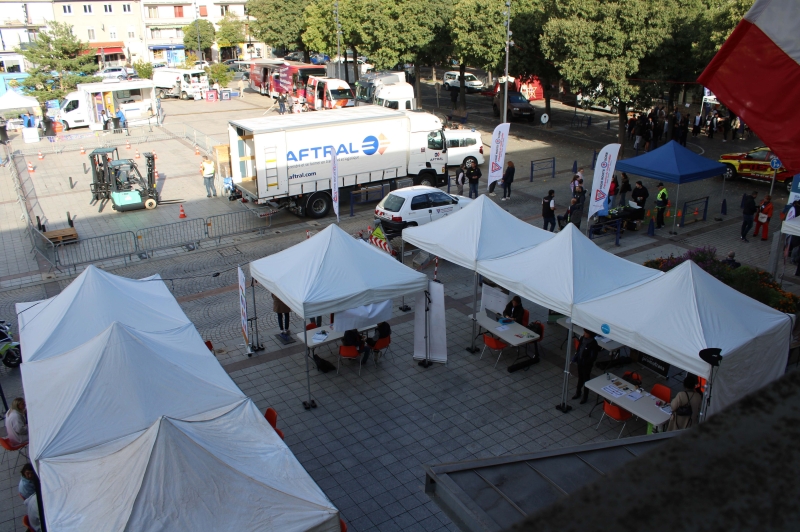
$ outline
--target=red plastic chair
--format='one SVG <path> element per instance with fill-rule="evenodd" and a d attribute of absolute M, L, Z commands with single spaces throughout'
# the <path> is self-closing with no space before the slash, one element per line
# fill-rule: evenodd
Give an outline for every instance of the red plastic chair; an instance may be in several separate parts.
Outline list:
<path fill-rule="evenodd" d="M 207 348 L 213 353 L 214 353 L 214 350 L 213 345 L 211 341 L 206 341 L 204 342 Z"/>
<path fill-rule="evenodd" d="M 4 438 L 0 437 L 0 445 L 7 451 L 11 452 L 16 451 L 26 457 L 28 456 L 24 450 L 28 445 L 28 441 L 18 446 L 13 445 L 8 438 Z"/>
<path fill-rule="evenodd" d="M 492 353 L 498 352 L 498 357 L 496 362 L 494 366 L 496 368 L 504 349 L 509 346 L 505 342 L 492 336 L 488 334 L 483 334 L 483 340 L 485 345 L 480 357 L 479 360 L 481 359 L 486 349 L 489 348 Z"/>
<path fill-rule="evenodd" d="M 347 532 L 348 529 L 346 524 L 340 517 L 340 532 Z"/>
<path fill-rule="evenodd" d="M 603 420 L 604 417 L 607 416 L 614 421 L 624 423 L 618 437 L 619 438 L 623 432 L 628 420 L 633 416 L 629 411 L 623 409 L 604 400 L 603 413 L 596 429 L 598 429 Z"/>
<path fill-rule="evenodd" d="M 698 384 L 695 389 L 702 394 L 706 393 L 705 392 L 706 385 L 707 381 L 705 378 L 699 377 L 698 378 Z"/>
<path fill-rule="evenodd" d="M 535 351 L 537 358 L 539 355 L 539 345 L 543 339 L 545 335 L 545 325 L 538 320 L 533 322 L 534 324 L 538 324 L 540 332 L 539 335 L 539 339 L 534 342 L 532 342 L 534 346 Z"/>
<path fill-rule="evenodd" d="M 311 330 L 317 328 L 317 327 L 316 323 L 308 323 L 306 326 L 306 331 Z"/>
<path fill-rule="evenodd" d="M 527 327 L 529 323 L 530 317 L 530 315 L 529 310 L 524 310 L 523 313 L 522 321 L 521 325 Z"/>
<path fill-rule="evenodd" d="M 339 346 L 339 355 L 337 359 L 337 375 L 339 374 L 341 359 L 357 360 L 359 361 L 359 369 L 358 373 L 360 377 L 360 372 L 363 358 L 355 346 Z"/>
<path fill-rule="evenodd" d="M 265 412 L 265 418 L 274 429 L 277 429 L 277 417 L 278 417 L 277 413 L 274 409 L 270 407 Z"/>
<path fill-rule="evenodd" d="M 652 388 L 650 393 L 658 399 L 667 403 L 671 403 L 671 391 L 668 387 L 661 384 L 655 384 Z"/>
<path fill-rule="evenodd" d="M 377 364 L 378 355 L 385 356 L 391 353 L 391 349 L 390 347 L 391 341 L 391 337 L 381 338 L 377 340 L 372 348 L 375 364 Z M 392 353 L 392 357 L 394 356 Z"/>
<path fill-rule="evenodd" d="M 26 528 L 27 532 L 37 532 L 31 527 L 29 519 L 27 515 L 24 515 L 22 520 L 23 524 Z"/>

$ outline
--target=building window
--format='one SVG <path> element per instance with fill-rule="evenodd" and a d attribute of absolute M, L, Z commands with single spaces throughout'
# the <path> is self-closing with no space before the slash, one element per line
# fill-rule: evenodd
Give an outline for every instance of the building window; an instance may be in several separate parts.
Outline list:
<path fill-rule="evenodd" d="M 63 13 L 67 15 L 72 14 L 72 12 L 71 5 L 63 5 L 62 7 Z"/>
<path fill-rule="evenodd" d="M 176 28 L 176 38 L 182 38 L 184 37 L 184 33 L 182 28 L 178 28 L 177 30 Z"/>
<path fill-rule="evenodd" d="M 149 6 L 148 9 L 148 18 L 154 19 L 159 18 L 158 13 L 158 7 L 154 6 Z"/>
<path fill-rule="evenodd" d="M 135 30 L 134 26 L 129 26 L 128 28 L 127 35 L 128 33 L 128 38 L 135 38 Z"/>
<path fill-rule="evenodd" d="M 117 31 L 116 27 L 110 27 L 109 30 L 109 38 L 112 39 L 116 39 L 117 37 Z"/>
<path fill-rule="evenodd" d="M 207 10 L 207 6 L 203 5 L 202 5 L 200 6 L 199 7 L 199 13 L 201 17 L 207 17 L 208 15 Z"/>
<path fill-rule="evenodd" d="M 92 5 L 84 4 L 83 6 L 83 10 L 84 14 L 92 14 Z"/>
<path fill-rule="evenodd" d="M 95 40 L 95 30 L 91 28 L 90 28 L 87 30 L 88 34 L 88 39 L 91 40 Z"/>
<path fill-rule="evenodd" d="M 151 28 L 151 38 L 158 39 L 162 38 L 161 37 L 161 30 L 158 28 Z"/>
<path fill-rule="evenodd" d="M 229 11 L 229 6 L 227 5 L 221 5 L 220 8 L 220 15 L 224 17 Z"/>
<path fill-rule="evenodd" d="M 177 18 L 182 18 L 184 17 L 183 10 L 183 6 L 174 6 L 174 17 Z"/>
<path fill-rule="evenodd" d="M 129 4 L 123 4 L 122 8 L 124 13 L 131 13 L 131 5 Z"/>
<path fill-rule="evenodd" d="M 111 4 L 104 4 L 104 13 L 111 13 L 113 12 Z"/>

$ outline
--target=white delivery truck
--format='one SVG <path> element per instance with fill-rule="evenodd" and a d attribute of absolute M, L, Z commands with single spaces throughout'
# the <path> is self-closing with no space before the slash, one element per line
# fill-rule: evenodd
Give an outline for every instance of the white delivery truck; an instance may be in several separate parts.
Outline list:
<path fill-rule="evenodd" d="M 356 104 L 352 89 L 345 81 L 333 78 L 309 76 L 306 88 L 306 102 L 310 110 L 320 110 L 348 107 L 352 107 Z"/>
<path fill-rule="evenodd" d="M 357 185 L 378 184 L 411 175 L 415 185 L 441 186 L 446 184 L 447 155 L 441 120 L 434 115 L 419 111 L 397 111 L 375 105 L 332 110 L 324 113 L 304 113 L 229 121 L 230 149 L 233 182 L 243 195 L 259 204 L 269 203 L 280 208 L 287 208 L 299 215 L 320 218 L 328 214 L 332 205 L 331 193 L 332 155 L 337 157 L 340 194 L 346 194 Z"/>
<path fill-rule="evenodd" d="M 159 90 L 159 97 L 163 99 L 167 97 L 178 97 L 184 100 L 192 99 L 196 99 L 195 95 L 200 95 L 209 89 L 208 77 L 205 71 L 201 69 L 183 69 L 161 68 L 153 70 L 153 81 Z"/>
<path fill-rule="evenodd" d="M 117 112 L 121 108 L 129 126 L 159 124 L 159 105 L 154 82 L 150 80 L 120 81 L 112 79 L 99 83 L 78 84 L 75 91 L 67 95 L 61 105 L 56 117 L 66 130 L 78 127 L 88 127 L 92 130 L 102 130 L 104 126 L 100 111 L 105 110 L 106 117 L 114 118 Z"/>
<path fill-rule="evenodd" d="M 408 110 L 417 109 L 413 86 L 406 82 L 395 83 L 378 86 L 375 91 L 374 101 L 375 105 L 386 107 L 393 109 Z"/>

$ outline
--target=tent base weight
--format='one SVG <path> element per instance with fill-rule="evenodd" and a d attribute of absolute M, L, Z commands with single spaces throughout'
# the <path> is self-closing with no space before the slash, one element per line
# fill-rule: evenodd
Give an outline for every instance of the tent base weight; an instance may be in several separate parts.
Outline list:
<path fill-rule="evenodd" d="M 572 410 L 572 406 L 567 404 L 559 404 L 555 406 L 555 408 L 563 413 L 567 413 Z"/>
<path fill-rule="evenodd" d="M 255 344 L 251 344 L 250 346 L 250 350 L 253 352 L 249 354 L 252 355 L 252 353 L 260 351 L 262 351 L 266 348 L 261 344 L 257 345 Z"/>
<path fill-rule="evenodd" d="M 296 342 L 296 341 L 293 337 L 289 336 L 288 338 L 283 336 L 279 333 L 274 335 L 283 345 L 289 345 Z"/>
<path fill-rule="evenodd" d="M 469 346 L 471 347 L 466 347 L 465 350 L 469 352 L 474 354 L 479 352 L 481 350 L 477 347 L 473 347 Z"/>
<path fill-rule="evenodd" d="M 430 360 L 423 360 L 419 362 L 418 363 L 419 366 L 427 369 L 429 367 L 433 365 L 433 362 Z"/>
<path fill-rule="evenodd" d="M 403 312 L 407 312 L 411 310 L 411 307 L 407 305 L 404 304 L 399 307 L 399 310 Z"/>
<path fill-rule="evenodd" d="M 312 408 L 316 408 L 317 406 L 316 402 L 312 399 L 309 403 L 309 401 L 303 401 L 303 405 L 305 410 L 308 410 Z"/>

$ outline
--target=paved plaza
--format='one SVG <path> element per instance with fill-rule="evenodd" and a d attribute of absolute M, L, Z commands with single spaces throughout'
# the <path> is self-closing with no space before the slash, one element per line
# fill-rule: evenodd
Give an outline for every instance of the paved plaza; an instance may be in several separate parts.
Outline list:
<path fill-rule="evenodd" d="M 301 403 L 307 396 L 304 352 L 298 342 L 284 347 L 274 336 L 279 330 L 269 294 L 260 286 L 247 294 L 250 315 L 257 313 L 260 338 L 266 349 L 248 358 L 240 337 L 236 268 L 294 245 L 335 220 L 315 222 L 282 212 L 266 235 L 246 235 L 205 243 L 192 252 L 182 248 L 148 258 L 116 259 L 98 265 L 113 273 L 133 278 L 160 274 L 204 339 L 212 341 L 218 361 L 260 409 L 275 408 L 288 446 L 341 512 L 350 530 L 458 530 L 423 491 L 423 465 L 520 453 L 616 438 L 620 427 L 605 419 L 598 430 L 599 410 L 589 416 L 592 400 L 564 415 L 557 411 L 563 380 L 565 328 L 548 324 L 541 344 L 542 362 L 525 371 L 507 373 L 515 352 L 510 348 L 494 369 L 495 357 L 466 352 L 471 339 L 472 272 L 448 263 L 439 263 L 438 278 L 445 284 L 448 362 L 424 370 L 412 360 L 413 312 L 402 313 L 394 301 L 392 356 L 364 367 L 359 377 L 356 367 L 344 366 L 340 375 L 311 371 L 311 391 L 319 407 L 305 412 Z M 514 124 L 507 157 L 519 162 L 512 200 L 499 204 L 521 219 L 540 226 L 540 199 L 553 187 L 559 213 L 565 209 L 571 165 L 577 159 L 589 178 L 592 150 L 613 140 L 613 131 L 575 132 L 560 126 L 550 133 L 532 126 Z M 740 262 L 764 268 L 768 263 L 769 243 L 752 240 L 748 245 L 739 241 L 739 199 L 744 191 L 756 189 L 763 195 L 769 187 L 740 181 L 726 185 L 728 215 L 715 222 L 722 199 L 722 180 L 712 179 L 681 186 L 681 198 L 711 197 L 708 221 L 690 224 L 673 237 L 663 230 L 650 237 L 643 231 L 625 233 L 618 248 L 609 236 L 596 241 L 600 247 L 636 262 L 713 244 L 721 254 L 734 249 Z M 81 167 L 89 158 L 70 151 L 37 161 L 32 179 L 40 206 L 56 229 L 70 210 L 80 235 L 100 234 L 177 222 L 177 205 L 163 205 L 152 211 L 118 213 L 89 206 L 88 178 Z M 0 263 L 0 318 L 15 321 L 14 303 L 54 296 L 71 282 L 76 272 L 53 271 L 31 254 L 7 167 L 0 169 L 0 243 L 5 251 Z M 206 199 L 191 143 L 171 139 L 156 143 L 164 197 L 182 199 L 189 219 L 247 208 L 222 198 Z M 208 134 L 213 142 L 224 142 L 225 119 L 265 113 L 268 100 L 250 92 L 244 100 L 231 103 L 167 102 L 167 128 L 191 127 Z M 20 530 L 25 508 L 16 491 L 24 457 L 5 452 L 0 463 L 0 532 Z M 350 218 L 344 211 L 340 226 L 352 235 L 372 224 L 372 205 L 364 205 Z M 19 370 L 0 367 L 0 383 L 8 400 L 23 394 Z M 556 176 L 527 179 L 530 159 L 556 156 Z M 643 370 L 647 390 L 657 381 L 679 390 L 681 374 L 665 379 Z M 695 151 L 722 153 L 736 148 L 700 139 Z M 478 112 L 474 125 L 483 132 L 487 152 L 491 129 Z M 787 268 L 783 286 L 798 293 L 793 266 Z M 524 302 L 534 320 L 546 321 L 546 309 Z M 645 434 L 645 423 L 629 422 L 624 436 Z M 785 203 L 786 189 L 775 187 L 775 204 Z M 292 331 L 302 331 L 302 322 L 293 315 Z M 651 209 L 656 183 L 648 182 Z M 628 368 L 642 369 L 636 364 L 613 369 L 618 375 Z M 335 362 L 332 352 L 322 348 L 321 355 Z M 780 221 L 774 217 L 770 230 L 778 230 Z M 569 398 L 574 392 L 575 378 L 570 379 Z M 78 184 L 69 187 L 70 174 Z M 423 270 L 432 278 L 433 267 Z"/>

